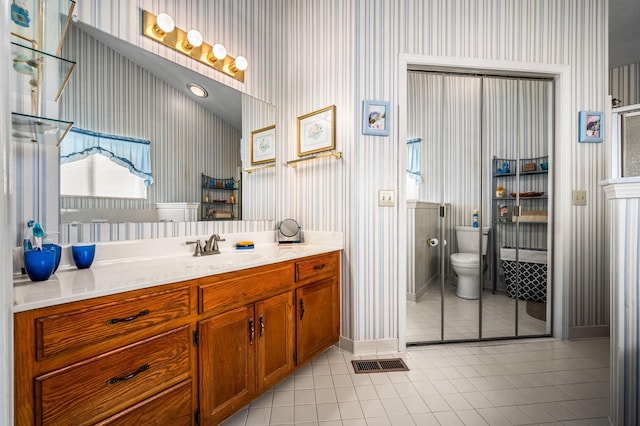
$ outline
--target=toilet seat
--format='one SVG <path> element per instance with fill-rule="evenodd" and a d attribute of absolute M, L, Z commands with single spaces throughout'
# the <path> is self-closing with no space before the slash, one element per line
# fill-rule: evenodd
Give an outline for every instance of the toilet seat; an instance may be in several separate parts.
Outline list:
<path fill-rule="evenodd" d="M 466 265 L 479 264 L 479 258 L 477 253 L 455 253 L 451 255 L 451 259 L 452 263 L 456 263 L 460 265 Z"/>

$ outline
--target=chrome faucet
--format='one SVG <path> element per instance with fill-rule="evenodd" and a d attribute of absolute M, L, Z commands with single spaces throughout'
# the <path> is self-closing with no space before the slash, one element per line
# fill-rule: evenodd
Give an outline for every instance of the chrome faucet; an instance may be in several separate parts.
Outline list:
<path fill-rule="evenodd" d="M 218 245 L 219 240 L 220 241 L 225 241 L 225 239 L 223 239 L 217 234 L 212 234 L 212 235 L 208 240 L 204 247 L 203 252 L 202 254 L 206 255 L 211 254 L 218 254 L 220 253 Z"/>
<path fill-rule="evenodd" d="M 195 250 L 193 256 L 199 256 L 216 254 L 220 253 L 218 245 L 218 241 L 227 241 L 221 238 L 218 234 L 213 234 L 207 241 L 203 246 L 200 240 L 192 241 L 187 241 L 186 244 L 195 244 Z"/>

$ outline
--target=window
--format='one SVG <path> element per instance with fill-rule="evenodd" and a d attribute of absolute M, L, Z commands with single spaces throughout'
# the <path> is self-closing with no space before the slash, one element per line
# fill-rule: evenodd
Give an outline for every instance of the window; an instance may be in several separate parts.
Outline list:
<path fill-rule="evenodd" d="M 117 164 L 101 154 L 93 154 L 82 159 L 61 165 L 60 172 L 60 191 L 62 196 L 73 196 L 125 198 L 147 199 L 147 193 L 144 179 L 134 175 L 126 168 Z"/>
<path fill-rule="evenodd" d="M 60 146 L 60 154 L 61 196 L 76 196 L 122 198 L 147 198 L 146 187 L 154 182 L 151 173 L 150 148 L 150 141 L 106 134 L 76 128 L 72 128 Z"/>

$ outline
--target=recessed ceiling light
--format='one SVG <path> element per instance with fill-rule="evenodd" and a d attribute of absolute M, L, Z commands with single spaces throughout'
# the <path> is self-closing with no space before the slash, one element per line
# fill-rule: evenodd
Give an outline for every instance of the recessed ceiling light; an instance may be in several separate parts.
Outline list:
<path fill-rule="evenodd" d="M 188 83 L 187 86 L 191 93 L 199 97 L 205 98 L 208 96 L 208 92 L 201 86 L 195 83 Z"/>

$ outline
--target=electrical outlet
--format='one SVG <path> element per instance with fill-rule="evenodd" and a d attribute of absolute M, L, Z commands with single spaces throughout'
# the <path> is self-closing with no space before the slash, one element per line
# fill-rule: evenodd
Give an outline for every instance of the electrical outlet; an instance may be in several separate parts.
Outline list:
<path fill-rule="evenodd" d="M 572 204 L 575 206 L 586 206 L 587 204 L 586 195 L 586 191 L 578 190 L 574 190 L 572 193 Z"/>
<path fill-rule="evenodd" d="M 378 203 L 379 206 L 388 207 L 394 206 L 395 202 L 395 194 L 393 190 L 379 190 Z"/>

